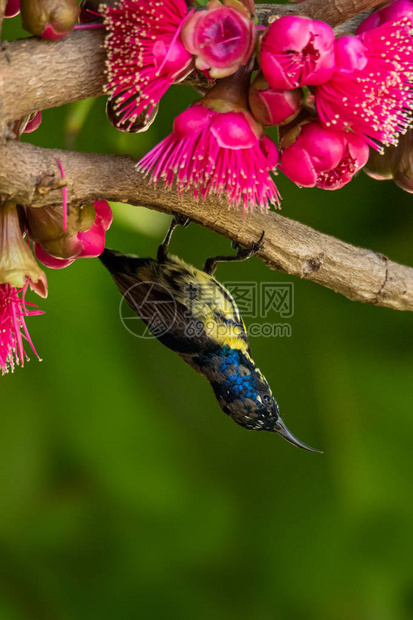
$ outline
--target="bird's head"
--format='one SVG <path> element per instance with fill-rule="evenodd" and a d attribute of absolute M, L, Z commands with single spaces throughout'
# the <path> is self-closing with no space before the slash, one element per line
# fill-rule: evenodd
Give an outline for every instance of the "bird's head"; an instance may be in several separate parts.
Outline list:
<path fill-rule="evenodd" d="M 288 429 L 280 416 L 278 405 L 265 378 L 248 355 L 235 351 L 221 360 L 217 366 L 214 378 L 211 383 L 221 408 L 238 424 L 249 430 L 276 432 L 292 444 L 303 449 L 315 452 L 319 452 L 298 440 Z"/>

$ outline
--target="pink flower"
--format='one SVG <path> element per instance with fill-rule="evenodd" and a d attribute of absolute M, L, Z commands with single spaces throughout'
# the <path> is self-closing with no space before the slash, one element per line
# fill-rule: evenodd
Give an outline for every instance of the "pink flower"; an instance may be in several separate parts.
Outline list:
<path fill-rule="evenodd" d="M 196 67 L 202 71 L 208 71 L 209 76 L 213 78 L 223 78 L 236 72 L 241 65 L 245 65 L 252 54 L 256 37 L 255 27 L 246 8 L 240 3 L 236 3 L 230 0 L 223 0 L 224 6 L 217 0 L 209 0 L 206 11 L 198 11 L 187 20 L 182 31 L 182 40 L 185 47 L 190 53 L 196 56 Z"/>
<path fill-rule="evenodd" d="M 247 111 L 237 111 L 219 112 L 200 104 L 195 104 L 175 118 L 173 132 L 143 158 L 137 167 L 151 175 L 151 180 L 155 183 L 163 181 L 171 187 L 175 179 L 178 193 L 190 190 L 197 197 L 204 199 L 211 193 L 226 196 L 230 205 L 243 205 L 243 210 L 256 204 L 262 207 L 268 207 L 269 203 L 278 203 L 279 195 L 275 185 L 269 174 L 276 166 L 278 159 L 278 152 L 274 143 L 263 134 L 262 128 Z"/>
<path fill-rule="evenodd" d="M 46 39 L 55 40 L 60 39 L 68 35 L 74 28 L 78 20 L 80 9 L 76 0 L 21 0 L 22 25 L 26 30 L 35 35 Z"/>
<path fill-rule="evenodd" d="M 272 23 L 262 40 L 260 62 L 265 79 L 271 87 L 278 89 L 290 89 L 305 85 L 315 85 L 327 81 L 331 76 L 335 67 L 334 56 L 334 31 L 326 23 L 296 16 L 284 16 Z"/>
<path fill-rule="evenodd" d="M 256 78 L 251 85 L 249 91 L 249 105 L 255 120 L 264 125 L 279 125 L 291 122 L 300 112 L 303 101 L 303 93 L 301 89 L 280 90 L 271 88 L 261 74 L 258 74 Z"/>
<path fill-rule="evenodd" d="M 107 72 L 108 76 L 106 90 L 110 93 L 111 99 L 116 98 L 116 107 L 123 115 L 119 122 L 129 121 L 131 126 L 145 108 L 148 118 L 157 103 L 173 83 L 184 78 L 193 68 L 193 57 L 184 47 L 181 40 L 181 30 L 188 13 L 185 0 L 121 0 L 117 8 L 111 7 L 102 7 L 102 12 L 105 16 L 105 23 L 108 33 L 106 41 L 107 57 Z"/>
<path fill-rule="evenodd" d="M 20 11 L 20 0 L 8 0 L 5 8 L 5 12 L 4 16 L 7 18 L 11 18 L 17 15 Z"/>
<path fill-rule="evenodd" d="M 0 367 L 3 374 L 20 363 L 22 367 L 27 356 L 24 346 L 24 340 L 28 343 L 32 350 L 37 355 L 25 323 L 25 317 L 40 314 L 35 305 L 25 301 L 25 294 L 29 286 L 42 297 L 47 297 L 47 282 L 45 274 L 37 264 L 29 247 L 23 238 L 20 226 L 19 217 L 16 205 L 9 203 L 4 203 L 0 208 Z"/>
<path fill-rule="evenodd" d="M 14 371 L 16 365 L 24 366 L 24 362 L 29 359 L 24 346 L 25 341 L 29 346 L 35 355 L 40 359 L 31 338 L 26 325 L 25 318 L 28 317 L 43 314 L 43 312 L 37 309 L 36 305 L 25 301 L 25 297 L 29 284 L 28 280 L 23 288 L 18 289 L 7 283 L 0 285 L 0 368 L 3 374 L 7 373 L 9 370 Z"/>
<path fill-rule="evenodd" d="M 336 41 L 336 71 L 328 82 L 315 87 L 315 98 L 316 106 L 321 122 L 327 127 L 350 130 L 365 138 L 371 146 L 379 150 L 378 142 L 385 145 L 397 144 L 398 134 L 404 132 L 412 122 L 410 111 L 413 107 L 413 92 L 411 86 L 413 76 L 412 17 L 405 18 L 395 23 L 386 23 L 357 37 L 344 37 Z"/>
<path fill-rule="evenodd" d="M 302 126 L 301 131 L 296 140 L 282 151 L 280 166 L 280 170 L 290 178 L 296 184 L 303 187 L 318 187 L 323 189 L 332 190 L 338 189 L 350 181 L 355 172 L 365 165 L 369 156 L 369 149 L 367 143 L 360 138 L 348 132 L 328 130 L 321 126 L 318 121 L 313 121 Z"/>
<path fill-rule="evenodd" d="M 376 28 L 389 21 L 394 22 L 412 13 L 413 9 L 413 4 L 408 0 L 396 0 L 396 1 L 373 13 L 363 20 L 357 29 L 356 33 L 361 34 L 369 30 Z"/>
<path fill-rule="evenodd" d="M 73 263 L 77 258 L 90 258 L 98 256 L 103 252 L 105 244 L 105 235 L 111 224 L 113 218 L 111 209 L 107 201 L 94 201 L 95 218 L 92 225 L 85 231 L 81 231 L 74 234 L 63 234 L 63 227 L 61 230 L 62 235 L 56 239 L 49 240 L 49 244 L 45 241 L 36 243 L 35 248 L 35 254 L 39 261 L 48 268 L 57 269 L 66 267 Z M 31 209 L 31 212 L 36 212 L 37 209 Z M 33 215 L 31 215 L 29 221 L 32 221 Z M 32 235 L 35 240 L 37 237 Z"/>

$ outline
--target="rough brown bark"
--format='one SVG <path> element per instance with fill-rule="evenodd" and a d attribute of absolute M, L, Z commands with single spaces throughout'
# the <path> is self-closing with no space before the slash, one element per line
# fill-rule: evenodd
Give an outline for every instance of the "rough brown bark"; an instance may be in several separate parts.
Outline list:
<path fill-rule="evenodd" d="M 202 205 L 186 195 L 183 201 L 171 190 L 160 187 L 154 188 L 135 168 L 132 158 L 41 149 L 28 144 L 12 142 L 0 154 L 0 193 L 6 198 L 11 196 L 24 206 L 58 205 L 62 202 L 61 179 L 56 157 L 61 159 L 67 178 L 69 204 L 105 199 L 151 208 L 168 213 L 177 212 L 191 217 L 194 221 L 246 246 L 257 240 L 265 229 L 265 246 L 258 254 L 270 268 L 282 270 L 296 276 L 311 280 L 342 294 L 350 299 L 400 310 L 413 310 L 413 269 L 394 263 L 381 254 L 355 247 L 275 213 L 259 213 L 247 214 L 243 222 L 241 215 L 214 198 Z"/>

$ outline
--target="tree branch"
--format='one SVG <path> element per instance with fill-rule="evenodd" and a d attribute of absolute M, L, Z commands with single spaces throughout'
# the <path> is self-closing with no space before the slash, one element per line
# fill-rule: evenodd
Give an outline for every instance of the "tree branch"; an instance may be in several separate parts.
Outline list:
<path fill-rule="evenodd" d="M 0 57 L 0 114 L 3 119 L 9 121 L 17 120 L 34 112 L 59 106 L 77 100 L 100 95 L 103 93 L 105 58 L 105 51 L 103 47 L 105 32 L 98 30 L 78 31 L 58 41 L 41 40 L 35 37 L 11 42 L 3 42 Z"/>
<path fill-rule="evenodd" d="M 136 170 L 135 163 L 131 158 L 43 149 L 27 144 L 10 141 L 6 147 L 0 148 L 0 193 L 4 199 L 11 197 L 24 206 L 62 205 L 61 178 L 56 158 L 61 159 L 67 178 L 69 204 L 89 203 L 100 198 L 145 207 L 168 213 L 176 212 L 186 215 L 198 223 L 243 245 L 248 245 L 257 240 L 265 229 L 265 246 L 258 254 L 268 266 L 318 283 L 354 300 L 400 310 L 413 310 L 413 269 L 394 263 L 381 254 L 355 247 L 275 213 L 262 213 L 246 214 L 244 222 L 239 212 L 230 209 L 217 199 L 209 199 L 204 205 L 185 195 L 184 199 L 178 198 L 175 192 L 160 186 L 154 187 Z"/>
<path fill-rule="evenodd" d="M 73 101 L 103 94 L 105 59 L 104 40 L 105 34 L 103 30 L 78 31 L 59 41 L 46 41 L 35 38 L 20 40 L 9 43 L 3 42 L 0 57 L 0 113 L 3 121 L 14 121 L 37 111 L 59 106 Z M 257 5 L 257 15 L 261 24 L 267 24 L 271 16 L 298 13 L 323 19 L 334 25 L 342 24 L 360 12 L 379 4 L 380 0 L 308 0 L 302 4 L 278 5 Z M 361 18 L 348 24 L 340 32 L 353 30 Z"/>

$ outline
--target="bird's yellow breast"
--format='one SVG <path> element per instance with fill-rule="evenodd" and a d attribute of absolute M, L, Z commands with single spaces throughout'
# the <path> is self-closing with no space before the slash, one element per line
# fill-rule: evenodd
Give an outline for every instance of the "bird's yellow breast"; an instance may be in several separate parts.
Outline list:
<path fill-rule="evenodd" d="M 227 346 L 245 351 L 249 349 L 245 326 L 233 298 L 227 289 L 213 277 L 174 256 L 169 256 L 167 261 L 163 262 L 152 261 L 139 269 L 138 277 L 144 281 L 153 281 L 164 286 L 179 304 L 187 309 L 188 316 L 192 315 L 201 322 L 205 331 L 212 340 L 221 346 Z"/>

